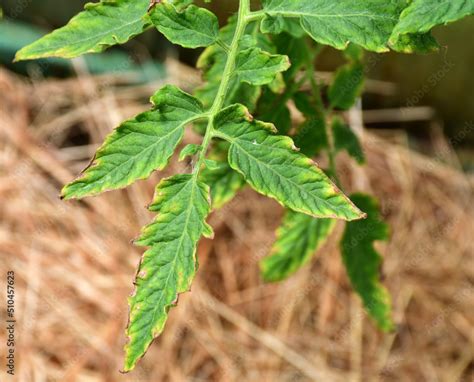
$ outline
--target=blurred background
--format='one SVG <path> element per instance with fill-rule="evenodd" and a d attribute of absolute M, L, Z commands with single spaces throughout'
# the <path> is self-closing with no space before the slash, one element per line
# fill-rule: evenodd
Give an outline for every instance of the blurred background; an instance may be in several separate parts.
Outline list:
<path fill-rule="evenodd" d="M 71 61 L 56 59 L 12 64 L 15 51 L 52 29 L 63 25 L 83 7 L 84 0 L 0 0 L 3 16 L 0 25 L 0 272 L 16 271 L 17 305 L 17 381 L 417 381 L 472 381 L 474 369 L 473 229 L 474 143 L 474 17 L 434 31 L 442 46 L 439 53 L 421 56 L 390 53 L 366 57 L 369 79 L 359 107 L 346 116 L 354 127 L 364 125 L 363 144 L 369 164 L 360 169 L 344 156 L 339 164 L 346 189 L 370 191 L 380 199 L 384 216 L 392 228 L 391 241 L 377 247 L 384 255 L 383 278 L 393 297 L 397 332 L 387 335 L 380 333 L 364 313 L 357 297 L 351 291 L 339 257 L 337 242 L 343 225 L 309 265 L 282 284 L 263 284 L 258 273 L 258 260 L 270 250 L 282 211 L 276 203 L 245 189 L 229 204 L 212 215 L 210 222 L 216 232 L 215 241 L 203 240 L 199 248 L 200 269 L 191 293 L 180 296 L 179 307 L 171 311 L 168 327 L 133 373 L 120 375 L 127 311 L 126 297 L 130 293 L 140 252 L 129 243 L 152 217 L 144 208 L 152 198 L 153 189 L 163 172 L 124 190 L 79 202 L 60 202 L 58 196 L 61 185 L 71 180 L 87 163 L 102 139 L 123 120 L 147 108 L 149 95 L 165 83 L 174 83 L 191 92 L 200 82 L 200 75 L 192 68 L 200 52 L 175 48 L 153 29 L 122 47 Z M 319 60 L 316 75 L 325 80 L 342 61 L 340 53 L 327 48 Z M 236 7 L 236 1 L 213 2 L 211 6 L 223 23 Z M 185 170 L 185 165 L 174 161 L 164 175 Z M 188 131 L 184 143 L 198 142 L 198 137 Z M 5 331 L 0 331 L 0 350 L 4 356 Z M 1 380 L 8 380 L 1 365 Z"/>

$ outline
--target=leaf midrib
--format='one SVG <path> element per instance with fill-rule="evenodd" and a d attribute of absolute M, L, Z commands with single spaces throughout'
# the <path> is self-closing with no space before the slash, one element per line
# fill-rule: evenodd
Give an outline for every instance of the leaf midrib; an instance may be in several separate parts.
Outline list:
<path fill-rule="evenodd" d="M 109 29 L 103 33 L 96 34 L 93 36 L 79 40 L 72 41 L 68 41 L 68 44 L 65 48 L 63 44 L 52 44 L 48 46 L 43 49 L 39 49 L 35 50 L 36 54 L 40 54 L 51 51 L 51 48 L 55 49 L 55 51 L 69 50 L 67 46 L 76 46 L 83 43 L 94 40 L 98 40 L 100 41 L 103 37 L 115 32 L 125 29 L 131 25 L 135 24 L 143 20 L 143 16 L 128 23 L 124 24 L 117 28 Z M 111 38 L 117 40 L 115 34 L 111 34 Z M 90 52 L 92 48 L 88 48 L 87 52 Z M 143 22 L 143 26 L 145 27 L 147 23 Z M 57 32 L 61 31 L 59 29 Z M 66 28 L 67 26 L 63 27 Z"/>
<path fill-rule="evenodd" d="M 338 14 L 318 14 L 305 12 L 289 11 L 281 11 L 263 10 L 263 13 L 272 16 L 280 16 L 292 18 L 304 17 L 319 18 L 334 18 L 357 17 L 365 17 L 371 19 L 376 19 L 387 20 L 398 21 L 398 19 L 394 17 L 369 13 L 370 14 L 364 13 L 360 13 Z"/>
<path fill-rule="evenodd" d="M 187 234 L 188 230 L 187 229 L 189 223 L 191 212 L 194 207 L 194 202 L 193 204 L 197 182 L 196 178 L 191 178 L 192 184 L 191 194 L 189 206 L 186 212 L 187 213 L 183 231 L 183 233 L 180 238 L 176 251 L 176 254 L 173 259 L 171 267 L 174 272 L 168 272 L 168 274 L 162 290 L 168 289 L 168 283 L 172 274 L 175 274 L 175 267 L 183 242 L 184 238 Z M 154 329 L 154 324 L 157 312 L 160 310 L 160 305 L 163 299 L 164 293 L 161 293 L 158 301 L 156 304 L 157 309 L 154 309 L 151 324 L 152 329 Z M 180 294 L 177 290 L 176 294 Z M 176 286 L 176 291 L 178 288 Z"/>
<path fill-rule="evenodd" d="M 112 170 L 108 172 L 94 180 L 94 183 L 89 184 L 93 187 L 99 182 L 102 186 L 107 179 L 108 179 L 121 168 L 133 160 L 135 161 L 136 159 L 144 154 L 149 152 L 164 140 L 173 134 L 180 129 L 184 129 L 185 126 L 190 123 L 197 119 L 199 117 L 193 116 L 193 117 L 176 126 L 174 129 L 170 130 L 166 135 L 160 136 L 158 140 L 154 142 L 145 149 L 140 151 L 135 155 L 130 156 L 127 160 L 123 162 Z M 99 160 L 109 155 L 105 155 L 96 158 L 97 162 L 97 167 L 100 163 Z M 160 170 L 164 166 L 160 164 L 156 169 Z M 143 133 L 138 132 L 139 135 Z M 141 177 L 137 179 L 144 179 Z M 137 133 L 136 131 L 132 133 Z M 144 135 L 151 136 L 146 134 Z M 146 177 L 146 175 L 143 176 Z"/>

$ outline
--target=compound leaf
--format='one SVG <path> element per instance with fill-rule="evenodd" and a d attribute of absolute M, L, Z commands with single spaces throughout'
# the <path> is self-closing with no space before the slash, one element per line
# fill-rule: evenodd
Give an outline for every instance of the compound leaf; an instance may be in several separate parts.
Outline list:
<path fill-rule="evenodd" d="M 163 169 L 167 164 L 176 147 L 182 139 L 186 125 L 199 118 L 203 112 L 202 105 L 198 100 L 174 86 L 168 85 L 157 92 L 151 100 L 154 105 L 152 110 L 143 113 L 130 120 L 126 121 L 110 134 L 96 154 L 94 160 L 81 177 L 64 187 L 61 194 L 65 199 L 78 198 L 97 194 L 106 190 L 122 188 L 137 180 L 148 178 L 153 171 Z"/>
<path fill-rule="evenodd" d="M 321 0 L 301 0 L 297 1 L 279 0 L 265 0 L 263 10 L 266 16 L 262 21 L 261 30 L 266 33 L 276 33 L 283 30 L 288 30 L 287 25 L 281 22 L 274 22 L 280 18 L 299 18 L 302 27 L 313 39 L 320 43 L 333 46 L 338 49 L 344 49 L 350 41 L 369 50 L 379 52 L 388 51 L 387 42 L 395 25 L 397 24 L 399 16 L 405 5 L 403 1 L 391 1 L 369 0 L 360 1 L 346 0 L 333 1 Z"/>
<path fill-rule="evenodd" d="M 400 44 L 400 39 L 409 34 L 422 34 L 430 31 L 433 27 L 450 23 L 460 19 L 466 16 L 474 14 L 474 1 L 470 0 L 415 0 L 401 13 L 399 23 L 396 25 L 390 38 L 390 43 L 395 44 Z"/>
<path fill-rule="evenodd" d="M 260 263 L 261 273 L 265 281 L 279 281 L 285 279 L 308 263 L 314 253 L 322 246 L 333 231 L 336 224 L 335 219 L 317 219 L 307 215 L 291 211 L 287 211 L 281 226 L 277 232 L 277 239 L 272 248 L 271 254 L 263 259 Z"/>
<path fill-rule="evenodd" d="M 344 150 L 360 164 L 365 164 L 365 156 L 363 150 L 361 146 L 358 138 L 349 126 L 345 124 L 343 120 L 338 117 L 334 117 L 332 124 L 332 128 L 334 140 L 334 144 L 336 152 L 339 152 Z"/>
<path fill-rule="evenodd" d="M 55 56 L 66 58 L 73 58 L 83 54 L 100 52 L 113 45 L 125 43 L 133 37 L 143 32 L 150 25 L 147 16 L 147 10 L 149 6 L 149 0 L 118 0 L 112 1 L 104 0 L 98 3 L 89 3 L 85 5 L 84 11 L 73 17 L 67 25 L 49 34 L 20 50 L 16 56 L 15 61 Z"/>
<path fill-rule="evenodd" d="M 193 175 L 184 174 L 162 180 L 157 188 L 155 199 L 150 209 L 159 213 L 155 220 L 148 226 L 143 229 L 141 237 L 137 240 L 137 244 L 151 247 L 144 254 L 138 271 L 135 283 L 136 287 L 134 294 L 129 298 L 130 310 L 129 324 L 127 328 L 127 333 L 129 340 L 125 347 L 125 362 L 124 371 L 131 371 L 137 362 L 144 354 L 152 342 L 162 331 L 166 322 L 169 309 L 177 304 L 179 294 L 189 290 L 197 269 L 196 247 L 198 241 L 203 234 L 212 234 L 212 229 L 204 222 L 210 210 L 209 187 L 196 179 Z"/>
<path fill-rule="evenodd" d="M 362 63 L 358 62 L 354 62 L 343 66 L 337 71 L 333 82 L 329 89 L 329 93 L 328 94 L 331 107 L 346 110 L 350 109 L 354 104 L 356 100 L 360 95 L 363 89 L 364 83 L 364 67 Z"/>
<path fill-rule="evenodd" d="M 219 30 L 218 19 L 213 13 L 206 9 L 191 5 L 180 12 L 172 4 L 164 3 L 159 3 L 153 10 L 150 16 L 153 23 L 161 33 L 163 33 L 172 43 L 180 45 L 187 48 L 207 47 L 215 43 L 218 38 Z"/>
<path fill-rule="evenodd" d="M 393 323 L 391 317 L 391 305 L 389 293 L 383 286 L 380 281 L 379 274 L 382 259 L 380 255 L 374 248 L 373 243 L 377 240 L 388 240 L 388 225 L 381 220 L 377 203 L 375 199 L 367 195 L 361 194 L 355 194 L 350 197 L 358 207 L 364 210 L 367 214 L 367 219 L 355 222 L 348 222 L 341 243 L 341 247 L 342 257 L 350 280 L 355 290 L 361 297 L 365 308 L 381 329 L 388 331 L 393 329 Z"/>
<path fill-rule="evenodd" d="M 237 57 L 236 64 L 236 74 L 240 81 L 253 85 L 259 86 L 268 84 L 272 82 L 278 74 L 286 70 L 291 66 L 287 56 L 279 55 L 273 55 L 263 51 L 259 48 L 250 48 L 240 52 Z"/>
<path fill-rule="evenodd" d="M 215 119 L 215 135 L 231 143 L 228 160 L 231 167 L 242 174 L 248 183 L 257 191 L 273 198 L 283 205 L 295 211 L 322 218 L 338 218 L 348 220 L 360 219 L 365 215 L 357 208 L 351 202 L 310 159 L 297 152 L 292 140 L 288 137 L 274 135 L 275 129 L 273 125 L 257 121 L 253 121 L 246 108 L 241 105 L 232 105 L 219 113 Z"/>

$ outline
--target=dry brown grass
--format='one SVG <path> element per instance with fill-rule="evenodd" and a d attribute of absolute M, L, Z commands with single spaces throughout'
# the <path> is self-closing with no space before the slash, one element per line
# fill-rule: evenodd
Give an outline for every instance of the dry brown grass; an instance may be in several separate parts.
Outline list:
<path fill-rule="evenodd" d="M 91 79 L 84 75 L 78 80 L 21 82 L 5 72 L 0 72 L 0 274 L 12 269 L 16 272 L 17 308 L 17 381 L 330 381 L 472 381 L 474 328 L 473 299 L 473 179 L 448 166 L 365 132 L 363 140 L 369 166 L 358 170 L 345 159 L 341 165 L 347 189 L 372 191 L 382 200 L 383 212 L 393 229 L 390 243 L 379 246 L 386 258 L 383 270 L 386 284 L 393 295 L 397 332 L 386 336 L 376 330 L 361 308 L 358 298 L 351 292 L 340 261 L 336 239 L 324 247 L 312 263 L 285 282 L 266 286 L 259 278 L 257 260 L 269 251 L 281 211 L 277 204 L 246 189 L 234 201 L 210 218 L 216 232 L 215 241 L 203 240 L 199 248 L 200 270 L 191 292 L 181 296 L 178 308 L 173 309 L 164 334 L 158 339 L 133 374 L 119 375 L 127 312 L 126 297 L 130 292 L 140 252 L 129 243 L 151 217 L 144 208 L 149 202 L 159 175 L 124 190 L 77 202 L 60 202 L 57 190 L 84 166 L 97 144 L 119 121 L 146 107 L 144 102 L 156 84 L 142 88 L 119 87 L 117 78 Z M 79 130 L 87 133 L 94 145 L 64 148 L 64 143 Z M 197 79 L 191 71 L 180 82 L 189 88 Z M 184 171 L 183 165 L 173 164 L 173 171 Z M 0 331 L 0 342 L 3 349 L 5 332 Z"/>

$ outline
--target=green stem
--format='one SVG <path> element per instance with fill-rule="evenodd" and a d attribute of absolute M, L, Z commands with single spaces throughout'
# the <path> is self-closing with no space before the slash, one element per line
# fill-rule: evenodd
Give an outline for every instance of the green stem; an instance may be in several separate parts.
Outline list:
<path fill-rule="evenodd" d="M 250 8 L 250 0 L 240 0 L 237 24 L 233 39 L 227 54 L 227 58 L 221 82 L 215 99 L 208 113 L 209 117 L 207 126 L 202 145 L 202 149 L 199 155 L 193 175 L 197 178 L 205 159 L 206 154 L 214 133 L 214 119 L 224 106 L 227 94 L 229 89 L 231 78 L 235 69 L 237 56 L 240 42 L 245 32 L 246 27 L 250 21 L 248 17 L 251 13 Z"/>

